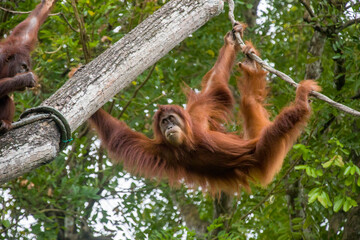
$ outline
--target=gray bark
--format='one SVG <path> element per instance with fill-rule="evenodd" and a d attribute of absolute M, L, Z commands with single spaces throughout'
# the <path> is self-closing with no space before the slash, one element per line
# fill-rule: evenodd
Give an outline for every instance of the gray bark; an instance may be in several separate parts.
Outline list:
<path fill-rule="evenodd" d="M 223 0 L 173 0 L 166 4 L 111 47 L 87 65 L 72 78 L 61 88 L 41 105 L 53 107 L 60 111 L 70 124 L 72 133 L 98 109 L 145 70 L 156 62 L 178 44 L 210 19 L 220 13 L 223 8 Z M 59 135 L 56 125 L 50 121 L 40 121 L 9 132 L 0 137 L 0 183 L 8 181 L 51 161 L 57 156 L 59 149 Z"/>
<path fill-rule="evenodd" d="M 321 75 L 322 71 L 321 62 L 321 58 L 325 44 L 326 36 L 318 31 L 315 30 L 311 40 L 310 45 L 308 51 L 309 54 L 307 59 L 316 58 L 315 62 L 314 60 L 310 61 L 311 62 L 306 65 L 306 70 L 305 79 L 314 79 L 314 80 L 318 79 Z"/>
<path fill-rule="evenodd" d="M 204 239 L 204 236 L 207 232 L 207 228 L 210 224 L 210 222 L 201 219 L 200 216 L 198 209 L 199 206 L 196 205 L 192 203 L 189 203 L 186 198 L 183 191 L 179 191 L 174 189 L 172 189 L 170 193 L 172 199 L 178 208 L 182 217 L 182 218 L 186 224 L 186 225 L 190 230 L 195 232 L 196 239 Z"/>
<path fill-rule="evenodd" d="M 345 224 L 344 229 L 342 240 L 347 240 L 360 239 L 360 227 L 359 223 L 360 219 L 360 207 L 353 207 L 347 214 L 346 218 L 347 220 Z M 359 198 L 358 201 L 359 203 Z"/>

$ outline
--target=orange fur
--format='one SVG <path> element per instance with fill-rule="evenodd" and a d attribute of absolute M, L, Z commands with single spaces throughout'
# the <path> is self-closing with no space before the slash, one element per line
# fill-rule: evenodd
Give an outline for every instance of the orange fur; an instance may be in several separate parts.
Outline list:
<path fill-rule="evenodd" d="M 10 94 L 15 91 L 20 91 L 25 90 L 26 87 L 34 87 L 36 84 L 36 77 L 30 70 L 30 53 L 35 47 L 37 40 L 37 36 L 40 26 L 46 19 L 50 12 L 50 8 L 44 0 L 31 12 L 31 13 L 27 18 L 14 28 L 9 36 L 0 42 L 0 131 L 9 130 L 15 113 L 15 106 L 13 101 L 9 95 Z"/>
<path fill-rule="evenodd" d="M 167 178 L 172 185 L 177 184 L 183 180 L 189 185 L 199 186 L 212 193 L 218 193 L 222 191 L 229 193 L 238 192 L 241 186 L 249 190 L 249 180 L 259 181 L 263 185 L 268 184 L 281 167 L 284 158 L 289 149 L 300 133 L 310 114 L 310 109 L 308 103 L 308 95 L 311 90 L 318 90 L 316 83 L 310 80 L 303 81 L 297 89 L 295 102 L 289 107 L 284 109 L 272 123 L 268 118 L 269 115 L 263 105 L 263 101 L 266 96 L 266 72 L 250 59 L 245 59 L 240 66 L 243 75 L 239 82 L 239 89 L 242 96 L 241 109 L 244 120 L 245 137 L 243 138 L 233 133 L 227 133 L 222 124 L 228 120 L 233 108 L 234 100 L 228 85 L 231 70 L 239 47 L 235 43 L 230 33 L 225 38 L 225 45 L 221 48 L 218 59 L 214 66 L 204 77 L 202 81 L 202 90 L 199 94 L 188 90 L 188 101 L 186 110 L 179 106 L 171 105 L 160 106 L 154 117 L 154 139 L 149 139 L 144 135 L 131 130 L 126 124 L 114 118 L 101 109 L 90 118 L 90 122 L 95 128 L 111 156 L 117 162 L 121 161 L 130 172 L 151 178 Z M 176 113 L 184 122 L 183 132 L 185 139 L 182 145 L 174 146 L 168 143 L 160 130 L 159 124 L 160 118 L 165 113 Z M 257 53 L 250 42 L 242 51 Z"/>

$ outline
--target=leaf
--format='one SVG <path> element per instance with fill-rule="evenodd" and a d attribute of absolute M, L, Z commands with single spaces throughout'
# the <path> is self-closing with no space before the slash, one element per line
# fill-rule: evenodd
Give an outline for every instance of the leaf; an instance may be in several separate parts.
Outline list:
<path fill-rule="evenodd" d="M 357 202 L 353 199 L 349 197 L 346 197 L 346 200 L 343 206 L 343 210 L 346 212 L 350 209 L 352 208 L 350 207 L 354 207 L 358 206 Z"/>
<path fill-rule="evenodd" d="M 319 188 L 315 188 L 311 190 L 308 195 L 309 197 L 308 202 L 310 203 L 308 204 L 315 202 L 319 195 L 321 190 Z"/>
<path fill-rule="evenodd" d="M 323 171 L 321 169 L 317 169 L 316 171 L 316 175 L 319 176 L 323 176 Z"/>
<path fill-rule="evenodd" d="M 351 175 L 354 175 L 356 170 L 355 166 L 352 166 L 350 172 Z"/>
<path fill-rule="evenodd" d="M 359 176 L 360 174 L 360 169 L 356 166 L 353 167 L 356 169 L 356 172 Z"/>
<path fill-rule="evenodd" d="M 215 52 L 212 50 L 210 49 L 206 51 L 211 57 L 215 57 Z"/>
<path fill-rule="evenodd" d="M 161 80 L 165 77 L 164 76 L 162 69 L 157 66 L 156 65 L 155 69 L 158 74 L 160 80 Z"/>
<path fill-rule="evenodd" d="M 306 61 L 307 64 L 310 64 L 315 62 L 319 60 L 319 57 L 309 57 Z"/>
<path fill-rule="evenodd" d="M 307 165 L 299 165 L 294 167 L 296 168 L 294 169 L 299 170 L 303 170 L 307 168 Z"/>
<path fill-rule="evenodd" d="M 351 207 L 351 205 L 350 201 L 346 200 L 343 205 L 343 209 L 346 213 Z"/>
<path fill-rule="evenodd" d="M 292 147 L 295 149 L 305 149 L 305 146 L 302 144 L 296 144 Z"/>
<path fill-rule="evenodd" d="M 334 212 L 338 212 L 341 208 L 343 205 L 345 201 L 345 199 L 343 197 L 339 196 L 337 196 L 334 201 L 334 203 L 333 208 Z"/>
<path fill-rule="evenodd" d="M 312 195 L 316 193 L 318 193 L 322 190 L 319 188 L 313 188 L 309 193 L 308 195 L 310 195 L 308 196 Z"/>
<path fill-rule="evenodd" d="M 292 229 L 296 231 L 298 231 L 302 229 L 303 228 L 302 224 L 297 224 L 299 225 L 293 225 Z"/>
<path fill-rule="evenodd" d="M 342 148 L 345 146 L 337 139 L 335 141 L 336 145 Z"/>
<path fill-rule="evenodd" d="M 332 205 L 332 204 L 327 193 L 324 191 L 323 190 L 319 196 L 318 196 L 317 200 L 326 208 L 327 208 Z"/>
<path fill-rule="evenodd" d="M 95 14 L 96 13 L 90 10 L 88 10 L 88 12 L 90 16 L 94 16 Z"/>
<path fill-rule="evenodd" d="M 349 155 L 350 153 L 351 152 L 347 150 L 342 148 L 340 149 L 345 155 Z"/>
<path fill-rule="evenodd" d="M 289 239 L 289 238 L 288 234 L 285 234 L 280 236 L 279 235 L 278 240 L 285 240 Z"/>
<path fill-rule="evenodd" d="M 350 201 L 352 206 L 354 207 L 358 206 L 357 202 L 353 199 L 351 198 L 349 198 L 349 202 Z"/>
<path fill-rule="evenodd" d="M 294 6 L 290 8 L 290 11 L 294 12 L 298 10 L 299 9 L 295 6 Z"/>
<path fill-rule="evenodd" d="M 307 167 L 306 170 L 307 175 L 312 177 L 315 178 L 317 177 L 317 173 L 316 169 L 309 167 Z"/>
<path fill-rule="evenodd" d="M 311 176 L 311 169 L 312 168 L 308 167 L 306 169 L 306 174 L 309 176 Z"/>
<path fill-rule="evenodd" d="M 332 201 L 331 201 L 329 196 L 328 193 L 325 192 L 325 198 L 328 206 L 330 207 L 334 206 L 333 205 Z"/>
<path fill-rule="evenodd" d="M 303 219 L 304 218 L 294 218 L 290 221 L 292 221 L 292 223 L 297 224 L 298 223 L 302 223 Z"/>
<path fill-rule="evenodd" d="M 346 186 L 350 186 L 353 182 L 353 178 L 350 177 L 346 179 L 345 182 L 344 182 Z"/>
<path fill-rule="evenodd" d="M 349 174 L 351 169 L 351 166 L 349 166 L 345 169 L 344 174 L 345 176 Z"/>
<path fill-rule="evenodd" d="M 322 164 L 323 168 L 327 168 L 331 166 L 332 165 L 334 161 L 334 156 L 332 159 Z"/>
<path fill-rule="evenodd" d="M 2 220 L 2 222 L 1 220 L 2 224 L 5 228 L 9 228 L 10 226 L 10 221 L 6 220 Z"/>
<path fill-rule="evenodd" d="M 344 164 L 343 159 L 341 155 L 336 155 L 335 161 L 335 165 L 340 167 L 344 167 Z"/>
<path fill-rule="evenodd" d="M 334 44 L 333 42 L 332 47 L 335 52 L 337 49 L 337 47 L 335 43 Z"/>

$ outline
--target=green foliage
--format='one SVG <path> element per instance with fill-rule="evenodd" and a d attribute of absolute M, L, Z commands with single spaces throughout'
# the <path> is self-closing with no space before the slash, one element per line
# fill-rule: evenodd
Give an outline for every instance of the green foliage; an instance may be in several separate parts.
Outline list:
<path fill-rule="evenodd" d="M 183 186 L 171 191 L 166 181 L 156 182 L 130 175 L 119 166 L 114 166 L 94 135 L 84 123 L 74 134 L 74 142 L 52 162 L 16 180 L 11 181 L 1 186 L 0 205 L 0 237 L 6 239 L 64 239 L 73 227 L 75 233 L 85 234 L 83 229 L 89 229 L 94 236 L 111 236 L 116 239 L 201 239 L 205 237 L 223 239 L 323 239 L 328 237 L 329 222 L 336 212 L 348 213 L 358 205 L 360 190 L 360 144 L 360 121 L 317 100 L 312 105 L 314 113 L 304 133 L 285 160 L 283 169 L 266 190 L 254 185 L 251 194 L 243 192 L 234 198 L 231 211 L 214 219 L 214 199 L 196 190 L 189 190 Z M 337 39 L 327 39 L 322 57 L 309 56 L 307 50 L 314 30 L 313 25 L 303 22 L 304 8 L 298 1 L 261 1 L 268 4 L 259 8 L 259 24 L 245 32 L 245 39 L 250 39 L 269 63 L 298 81 L 303 78 L 306 64 L 321 60 L 323 71 L 319 81 L 324 94 L 353 108 L 360 109 L 359 100 L 351 99 L 360 89 L 360 57 L 359 24 L 351 26 L 341 31 Z M 148 76 L 150 70 L 145 71 L 128 87 L 113 98 L 104 108 L 136 130 L 152 137 L 152 116 L 158 104 L 185 104 L 185 97 L 181 90 L 184 84 L 199 90 L 201 78 L 214 64 L 225 33 L 232 28 L 224 12 L 196 31 L 156 64 L 155 69 L 144 87 L 140 89 L 136 97 L 132 98 L 135 91 Z M 62 12 L 65 18 L 60 15 L 50 16 L 39 32 L 39 45 L 33 53 L 33 68 L 40 80 L 41 87 L 37 90 L 14 94 L 17 116 L 27 108 L 38 105 L 63 85 L 71 68 L 85 63 L 82 46 L 78 32 L 72 30 L 78 27 L 70 1 L 58 1 L 53 13 Z M 122 1 L 78 0 L 77 8 L 84 21 L 88 40 L 87 45 L 93 59 L 168 1 Z M 273 119 L 294 97 L 294 89 L 273 75 L 269 75 L 271 89 L 269 93 L 268 107 Z M 321 26 L 338 26 L 331 16 L 346 20 L 350 17 L 324 1 L 310 1 Z M 200 222 L 208 223 L 206 235 L 200 235 L 190 226 L 186 226 L 182 209 L 183 205 L 192 205 L 196 207 Z M 0 33 L 5 34 L 27 16 L 21 14 L 6 14 L 0 9 Z M 334 66 L 337 59 L 343 59 L 346 72 L 346 85 L 338 92 L 334 86 Z M 32 10 L 39 1 L 26 0 L 22 1 L 6 1 L 3 7 L 20 11 Z M 236 0 L 236 15 L 242 22 L 241 10 L 253 8 L 253 2 Z M 240 130 L 237 119 L 228 125 L 231 130 Z M 237 99 L 236 81 L 233 76 L 230 83 Z M 340 227 L 338 238 L 345 231 Z M 131 104 L 123 111 L 129 100 Z M 353 11 L 359 11 L 358 5 Z M 344 227 L 344 221 L 339 224 Z"/>

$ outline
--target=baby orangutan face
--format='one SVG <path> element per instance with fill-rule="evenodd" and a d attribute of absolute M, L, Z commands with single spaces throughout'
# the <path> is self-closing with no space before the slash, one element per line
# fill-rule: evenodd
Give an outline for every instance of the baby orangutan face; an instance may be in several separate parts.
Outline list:
<path fill-rule="evenodd" d="M 160 124 L 159 122 L 161 132 L 165 138 L 170 144 L 174 146 L 178 146 L 182 144 L 184 140 L 184 130 L 183 132 L 184 127 L 184 123 L 180 116 L 175 113 L 171 112 L 163 113 L 160 119 Z"/>

